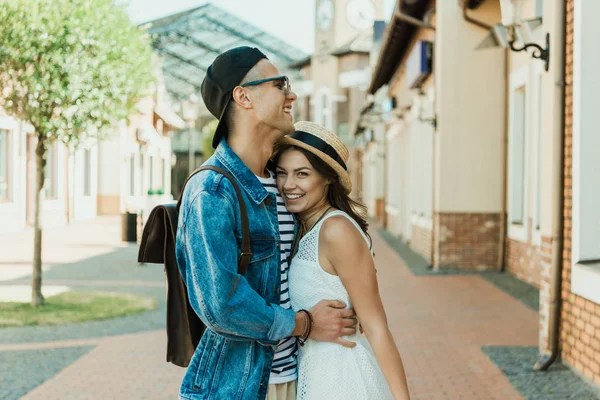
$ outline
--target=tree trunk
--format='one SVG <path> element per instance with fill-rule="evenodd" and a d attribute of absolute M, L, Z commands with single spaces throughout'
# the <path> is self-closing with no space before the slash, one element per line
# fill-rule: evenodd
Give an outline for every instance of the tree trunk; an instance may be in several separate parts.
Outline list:
<path fill-rule="evenodd" d="M 46 157 L 47 150 L 44 136 L 36 129 L 38 133 L 38 142 L 36 148 L 36 184 L 34 208 L 34 244 L 33 261 L 32 284 L 32 298 L 31 303 L 32 307 L 43 305 L 45 301 L 41 291 L 42 285 L 42 227 L 41 208 L 44 195 L 43 190 L 45 173 Z"/>

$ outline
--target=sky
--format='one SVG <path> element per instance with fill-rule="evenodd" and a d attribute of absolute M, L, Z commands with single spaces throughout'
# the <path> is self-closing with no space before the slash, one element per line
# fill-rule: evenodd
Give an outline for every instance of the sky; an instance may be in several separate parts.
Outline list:
<path fill-rule="evenodd" d="M 244 20 L 250 21 L 255 26 L 275 36 L 309 54 L 314 51 L 314 24 L 315 0 L 214 0 L 210 1 L 204 0 L 117 0 L 121 3 L 128 4 L 127 10 L 133 23 L 141 23 L 202 5 L 211 2 L 219 7 Z M 383 0 L 384 10 L 391 10 L 396 0 Z"/>

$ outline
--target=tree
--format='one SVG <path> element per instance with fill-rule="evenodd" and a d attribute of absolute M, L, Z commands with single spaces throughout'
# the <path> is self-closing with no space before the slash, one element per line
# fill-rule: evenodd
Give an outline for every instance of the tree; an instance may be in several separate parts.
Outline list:
<path fill-rule="evenodd" d="M 60 141 L 73 150 L 83 141 L 102 138 L 118 123 L 133 114 L 136 102 L 147 94 L 153 80 L 152 67 L 152 50 L 149 36 L 130 22 L 123 7 L 115 5 L 113 0 L 0 0 L 0 105 L 10 114 L 29 123 L 34 127 L 37 140 L 36 151 L 36 180 L 34 226 L 34 246 L 32 288 L 32 306 L 43 305 L 41 265 L 42 231 L 40 208 L 43 197 L 44 175 L 48 146 L 54 141 Z"/>

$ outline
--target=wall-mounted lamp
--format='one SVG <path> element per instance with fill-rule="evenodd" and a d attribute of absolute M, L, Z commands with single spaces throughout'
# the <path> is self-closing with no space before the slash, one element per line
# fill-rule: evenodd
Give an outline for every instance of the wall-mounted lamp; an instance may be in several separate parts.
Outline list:
<path fill-rule="evenodd" d="M 522 47 L 516 47 L 514 44 L 516 40 L 515 37 L 515 28 L 522 25 L 525 21 L 521 21 L 521 16 L 524 0 L 500 0 L 502 19 L 502 24 L 507 30 L 507 43 L 509 48 L 513 51 L 518 52 L 533 49 L 532 57 L 543 60 L 546 72 L 549 68 L 550 50 L 549 42 L 550 40 L 548 32 L 546 35 L 546 45 L 544 49 L 539 45 L 535 43 L 524 43 Z"/>

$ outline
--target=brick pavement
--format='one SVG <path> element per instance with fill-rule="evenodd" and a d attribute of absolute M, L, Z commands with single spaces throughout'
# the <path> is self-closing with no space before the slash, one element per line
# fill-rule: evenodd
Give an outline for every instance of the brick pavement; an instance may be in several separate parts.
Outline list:
<path fill-rule="evenodd" d="M 520 395 L 510 384 L 502 373 L 480 349 L 485 345 L 504 345 L 509 346 L 537 344 L 537 314 L 531 309 L 498 289 L 487 281 L 476 275 L 438 276 L 415 276 L 403 265 L 403 261 L 378 235 L 373 235 L 381 294 L 388 317 L 388 322 L 405 363 L 413 400 L 425 399 L 521 399 Z"/>
<path fill-rule="evenodd" d="M 405 363 L 413 399 L 518 399 L 522 398 L 502 373 L 482 351 L 481 346 L 536 346 L 538 317 L 535 312 L 477 275 L 441 276 L 414 276 L 396 253 L 383 241 L 379 234 L 373 232 L 381 294 L 387 311 L 389 323 Z M 58 336 L 50 342 L 2 345 L 0 351 L 65 348 L 91 344 L 94 348 L 26 395 L 23 399 L 174 399 L 184 370 L 165 362 L 165 331 L 153 329 L 133 334 L 63 341 Z M 79 240 L 103 251 L 121 244 L 113 243 L 108 246 L 102 243 L 103 237 L 110 244 L 109 231 L 118 232 L 118 220 L 104 221 L 78 227 Z M 122 286 L 123 282 L 132 281 L 128 279 L 102 282 Z M 93 239 L 82 239 L 96 228 Z M 61 279 L 61 271 L 57 268 L 55 279 Z M 120 255 L 133 253 L 127 248 L 125 253 Z M 0 237 L 0 247 L 5 239 Z"/>
<path fill-rule="evenodd" d="M 136 334 L 110 337 L 99 341 L 95 348 L 72 364 L 22 398 L 24 400 L 127 399 L 153 400 L 176 399 L 181 381 L 183 377 L 184 369 L 165 362 L 166 336 L 162 330 Z"/>

